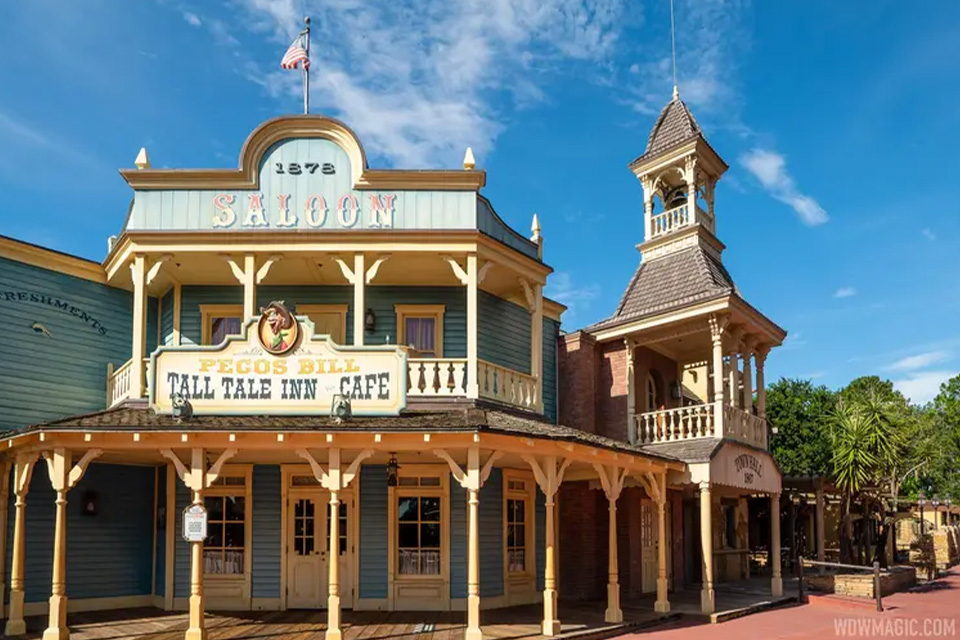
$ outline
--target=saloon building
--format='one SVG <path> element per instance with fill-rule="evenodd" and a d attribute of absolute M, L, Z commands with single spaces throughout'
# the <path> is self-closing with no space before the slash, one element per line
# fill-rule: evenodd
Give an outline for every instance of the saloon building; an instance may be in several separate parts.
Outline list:
<path fill-rule="evenodd" d="M 466 611 L 466 638 L 481 639 L 483 610 L 542 603 L 539 627 L 548 636 L 561 633 L 564 610 L 557 600 L 601 600 L 607 622 L 623 620 L 621 601 L 650 594 L 656 612 L 669 612 L 671 591 L 697 588 L 703 612 L 713 611 L 715 584 L 750 575 L 747 497 L 780 495 L 780 474 L 767 449 L 763 374 L 765 358 L 786 334 L 742 297 L 722 262 L 713 189 L 726 168 L 676 94 L 659 116 L 642 155 L 629 165 L 644 189 L 644 211 L 637 211 L 640 265 L 611 317 L 582 331 L 560 332 L 563 306 L 542 294 L 550 274 L 536 217 L 530 238 L 508 227 L 481 193 L 486 178 L 468 150 L 461 170 L 372 170 L 356 135 L 340 121 L 318 116 L 289 116 L 267 121 L 248 136 L 235 170 L 151 169 L 145 150 L 122 176 L 133 191 L 131 204 L 102 264 L 6 238 L 0 239 L 0 316 L 4 325 L 0 394 L 3 478 L 0 511 L 6 636 L 24 634 L 24 616 L 47 615 L 46 640 L 67 639 L 70 612 L 147 606 L 189 612 L 188 640 L 206 637 L 204 611 L 327 609 L 326 638 L 341 638 L 341 611 Z M 780 592 L 779 517 L 772 519 L 771 590 Z"/>

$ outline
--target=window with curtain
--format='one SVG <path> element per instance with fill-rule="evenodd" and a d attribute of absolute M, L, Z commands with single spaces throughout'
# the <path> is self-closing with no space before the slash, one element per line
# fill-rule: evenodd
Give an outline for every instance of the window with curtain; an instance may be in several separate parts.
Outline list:
<path fill-rule="evenodd" d="M 507 502 L 507 544 L 508 570 L 512 573 L 521 573 L 526 571 L 526 514 L 527 508 L 525 499 L 509 498 Z"/>
<path fill-rule="evenodd" d="M 411 346 L 418 352 L 421 357 L 438 357 L 436 345 L 436 332 L 437 326 L 435 317 L 422 317 L 408 316 L 404 318 L 405 325 L 404 328 L 404 341 L 406 345 Z"/>
<path fill-rule="evenodd" d="M 204 570 L 205 574 L 226 575 L 242 575 L 244 571 L 245 555 L 245 511 L 246 501 L 244 487 L 238 487 L 238 492 L 220 495 L 209 495 L 204 498 L 204 505 L 208 513 L 208 536 L 204 542 Z"/>
<path fill-rule="evenodd" d="M 215 345 L 221 344 L 227 336 L 239 334 L 241 330 L 241 317 L 213 317 L 211 320 L 210 344 Z"/>
<path fill-rule="evenodd" d="M 441 574 L 441 498 L 424 496 L 399 496 L 397 506 L 397 515 L 398 573 L 402 575 L 426 575 L 435 576 Z"/>

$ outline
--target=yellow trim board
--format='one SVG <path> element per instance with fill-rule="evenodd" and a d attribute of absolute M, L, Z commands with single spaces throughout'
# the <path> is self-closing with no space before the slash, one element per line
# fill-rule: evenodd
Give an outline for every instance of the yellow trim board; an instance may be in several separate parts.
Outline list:
<path fill-rule="evenodd" d="M 0 257 L 14 261 L 107 285 L 106 273 L 103 266 L 96 262 L 0 235 Z"/>

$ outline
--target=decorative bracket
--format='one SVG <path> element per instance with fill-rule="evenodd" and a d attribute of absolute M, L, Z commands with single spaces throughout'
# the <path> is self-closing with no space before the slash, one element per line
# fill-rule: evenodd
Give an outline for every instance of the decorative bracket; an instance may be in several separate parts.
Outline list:
<path fill-rule="evenodd" d="M 467 285 L 469 282 L 469 278 L 467 273 L 456 259 L 448 255 L 444 255 L 440 257 L 448 262 L 454 274 L 463 285 Z"/>
<path fill-rule="evenodd" d="M 333 258 L 338 265 L 342 273 L 349 284 L 356 284 L 357 279 L 357 275 L 351 267 L 339 256 L 333 256 Z"/>
<path fill-rule="evenodd" d="M 277 262 L 281 260 L 283 256 L 280 254 L 275 254 L 268 257 L 261 267 L 256 271 L 256 284 L 260 284 L 265 279 L 273 265 Z"/>
<path fill-rule="evenodd" d="M 23 454 L 17 456 L 14 475 L 14 492 L 19 498 L 23 498 L 28 493 L 34 467 L 39 455 L 36 451 L 31 453 Z"/>
<path fill-rule="evenodd" d="M 605 494 L 610 502 L 616 502 L 621 495 L 628 469 L 624 468 L 620 468 L 613 466 L 605 466 L 595 462 L 593 465 L 598 474 Z"/>
<path fill-rule="evenodd" d="M 562 481 L 566 470 L 572 461 L 570 458 L 563 459 L 557 468 L 558 461 L 555 456 L 546 456 L 542 464 L 535 458 L 530 455 L 525 455 L 521 457 L 526 461 L 533 471 L 537 484 L 543 492 L 548 501 L 552 501 Z"/>
<path fill-rule="evenodd" d="M 438 449 L 433 452 L 436 456 L 446 461 L 451 470 L 452 475 L 462 487 L 471 490 L 479 490 L 489 477 L 492 471 L 494 462 L 503 455 L 502 451 L 494 450 L 483 466 L 479 471 L 479 475 L 476 486 L 471 486 L 473 483 L 469 473 L 469 469 L 465 472 L 461 466 L 454 460 L 445 449 Z M 479 456 L 479 450 L 471 449 L 467 455 L 475 455 Z"/>
<path fill-rule="evenodd" d="M 54 490 L 59 492 L 68 490 L 76 485 L 84 475 L 91 461 L 102 454 L 102 450 L 98 449 L 87 450 L 75 466 L 68 468 L 70 460 L 70 453 L 64 449 L 57 449 L 52 452 L 44 451 L 42 455 L 47 464 L 49 476 Z"/>
<path fill-rule="evenodd" d="M 486 260 L 483 265 L 479 269 L 477 275 L 477 281 L 478 285 L 482 283 L 488 273 L 495 263 L 490 260 Z"/>
<path fill-rule="evenodd" d="M 356 476 L 360 465 L 363 461 L 373 455 L 374 451 L 370 449 L 366 449 L 360 452 L 356 458 L 351 462 L 346 471 L 340 474 L 340 468 L 339 449 L 330 449 L 331 459 L 332 464 L 328 465 L 329 470 L 323 468 L 307 449 L 297 449 L 296 454 L 308 462 L 315 477 L 322 487 L 330 491 L 339 491 L 347 488 Z"/>
<path fill-rule="evenodd" d="M 145 284 L 150 285 L 159 273 L 162 265 L 174 257 L 170 254 L 163 254 L 152 264 L 145 277 Z"/>
<path fill-rule="evenodd" d="M 383 263 L 391 258 L 391 254 L 383 254 L 376 258 L 371 266 L 366 270 L 365 279 L 366 284 L 371 284 Z"/>

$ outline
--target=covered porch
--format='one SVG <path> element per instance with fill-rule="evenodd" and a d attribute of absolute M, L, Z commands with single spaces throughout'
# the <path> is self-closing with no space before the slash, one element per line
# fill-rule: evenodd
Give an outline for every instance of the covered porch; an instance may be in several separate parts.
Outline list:
<path fill-rule="evenodd" d="M 464 636 L 467 625 L 465 612 L 375 612 L 345 611 L 341 625 L 342 636 L 347 640 L 373 639 L 458 640 Z M 124 639 L 129 640 L 181 640 L 189 626 L 189 614 L 152 608 L 75 613 L 71 626 L 71 638 L 78 640 Z M 204 616 L 208 640 L 280 638 L 294 640 L 322 637 L 328 629 L 326 612 L 318 610 L 292 610 L 276 612 L 231 612 L 209 613 Z M 588 637 L 597 640 L 652 627 L 676 618 L 679 614 L 660 614 L 649 608 L 625 608 L 623 622 L 609 623 L 604 620 L 603 608 L 592 604 L 564 606 L 565 619 L 563 632 L 553 638 L 567 639 Z M 484 639 L 544 639 L 540 625 L 535 622 L 540 609 L 535 605 L 526 605 L 485 612 Z M 46 617 L 28 617 L 25 640 L 41 640 L 47 622 Z"/>

